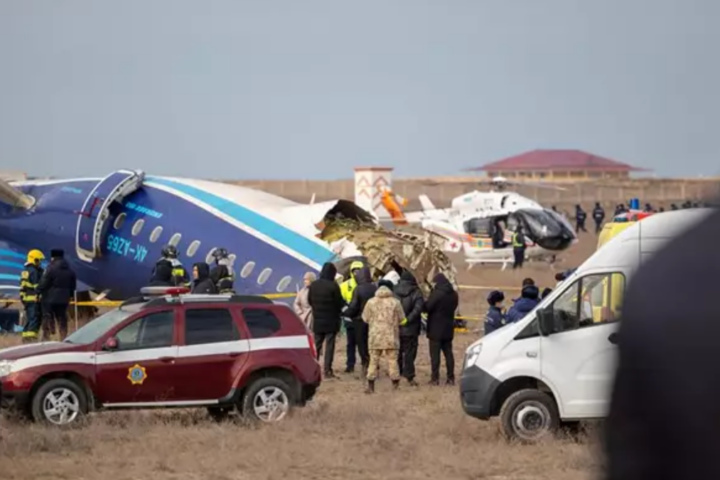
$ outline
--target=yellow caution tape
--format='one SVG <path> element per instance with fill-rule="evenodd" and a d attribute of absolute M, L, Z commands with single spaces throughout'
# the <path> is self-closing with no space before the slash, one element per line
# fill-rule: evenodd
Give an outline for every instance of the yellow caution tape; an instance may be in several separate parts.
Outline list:
<path fill-rule="evenodd" d="M 70 305 L 75 305 L 79 307 L 87 306 L 100 307 L 116 307 L 121 305 L 124 301 L 118 301 L 105 300 L 101 301 L 92 301 L 70 302 Z M 262 296 L 270 299 L 287 298 L 291 298 L 297 295 L 293 293 L 277 293 L 273 294 L 263 294 Z M 17 299 L 0 299 L 0 303 L 4 303 L 17 304 L 22 302 Z"/>
<path fill-rule="evenodd" d="M 484 286 L 464 285 L 460 285 L 457 287 L 461 289 L 478 290 L 488 290 L 511 291 L 520 291 L 523 289 L 520 287 L 498 286 Z"/>

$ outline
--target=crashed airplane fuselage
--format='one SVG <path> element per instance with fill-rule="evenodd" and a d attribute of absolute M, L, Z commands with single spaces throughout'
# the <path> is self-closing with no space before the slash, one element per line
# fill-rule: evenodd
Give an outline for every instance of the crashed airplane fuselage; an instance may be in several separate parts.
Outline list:
<path fill-rule="evenodd" d="M 362 233 L 364 241 L 358 243 L 376 272 L 388 267 L 387 255 L 408 252 L 407 256 L 399 255 L 398 263 L 403 266 L 404 258 L 417 258 L 418 240 L 398 238 L 372 227 L 372 217 L 351 202 L 337 201 L 303 205 L 258 190 L 216 182 L 178 178 L 147 176 L 141 171 L 119 170 L 103 178 L 86 178 L 5 183 L 0 201 L 0 289 L 5 293 L 17 293 L 24 260 L 29 250 L 40 249 L 48 256 L 51 249 L 62 249 L 84 288 L 108 292 L 107 298 L 122 299 L 137 295 L 139 289 L 148 283 L 154 263 L 160 258 L 162 247 L 169 244 L 176 246 L 180 254 L 179 259 L 190 272 L 195 262 L 211 262 L 214 249 L 224 246 L 230 253 L 236 275 L 236 292 L 249 294 L 293 293 L 300 287 L 305 271 L 318 271 L 326 261 L 342 261 L 321 234 L 345 224 L 339 218 L 355 221 L 354 240 Z M 424 263 L 409 267 L 431 272 Z M 394 239 L 373 242 L 372 238 Z"/>

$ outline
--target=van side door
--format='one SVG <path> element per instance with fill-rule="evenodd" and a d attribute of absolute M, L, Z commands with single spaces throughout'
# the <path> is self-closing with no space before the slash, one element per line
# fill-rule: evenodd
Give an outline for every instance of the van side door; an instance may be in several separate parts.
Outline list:
<path fill-rule="evenodd" d="M 574 419 L 603 418 L 609 407 L 610 394 L 617 361 L 616 331 L 618 327 L 625 287 L 625 277 L 622 272 L 591 273 L 576 280 L 543 311 L 551 310 L 554 322 L 552 334 L 541 337 L 541 368 L 543 378 L 555 388 L 562 417 L 567 420 Z"/>

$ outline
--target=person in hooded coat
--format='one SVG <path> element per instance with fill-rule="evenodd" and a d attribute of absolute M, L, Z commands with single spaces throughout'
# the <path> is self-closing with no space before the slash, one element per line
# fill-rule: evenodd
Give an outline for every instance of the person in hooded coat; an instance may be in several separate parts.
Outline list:
<path fill-rule="evenodd" d="M 521 298 L 515 300 L 514 304 L 508 311 L 506 315 L 506 320 L 507 324 L 516 322 L 520 320 L 537 306 L 539 302 L 539 290 L 537 286 L 533 285 L 527 285 L 522 288 Z"/>
<path fill-rule="evenodd" d="M 421 328 L 421 317 L 424 307 L 424 299 L 414 275 L 406 269 L 401 275 L 398 283 L 395 287 L 394 292 L 400 301 L 407 321 L 404 325 L 400 327 L 400 346 L 398 358 L 398 363 L 401 375 L 406 378 L 409 384 L 413 386 L 417 386 L 415 380 L 415 362 L 417 354 L 418 344 Z"/>
<path fill-rule="evenodd" d="M 157 262 L 153 270 L 149 285 L 152 286 L 167 286 L 169 287 L 174 285 L 172 277 L 172 271 L 173 267 L 171 262 L 168 260 L 162 259 Z"/>
<path fill-rule="evenodd" d="M 312 310 L 313 320 L 312 329 L 317 350 L 318 361 L 324 350 L 324 373 L 326 378 L 334 378 L 333 366 L 335 343 L 341 324 L 341 315 L 345 304 L 338 284 L 335 280 L 337 270 L 334 264 L 328 262 L 323 265 L 318 279 L 312 282 L 308 290 L 308 302 Z"/>
<path fill-rule="evenodd" d="M 444 274 L 438 273 L 433 279 L 434 286 L 425 304 L 425 310 L 427 314 L 427 336 L 429 340 L 429 345 L 431 361 L 431 385 L 439 385 L 440 352 L 442 352 L 445 358 L 447 377 L 446 384 L 453 385 L 455 380 L 454 373 L 454 363 L 453 346 L 455 315 L 459 302 L 459 297 L 453 286 Z"/>
<path fill-rule="evenodd" d="M 64 250 L 57 249 L 51 251 L 51 263 L 45 271 L 38 285 L 37 290 L 40 294 L 43 307 L 43 340 L 48 340 L 50 335 L 55 335 L 56 321 L 62 341 L 67 335 L 68 321 L 67 310 L 76 290 L 76 275 L 64 257 Z"/>
<path fill-rule="evenodd" d="M 374 393 L 374 388 L 380 366 L 380 359 L 386 359 L 390 377 L 394 388 L 398 387 L 400 379 L 400 374 L 397 362 L 399 343 L 399 327 L 406 323 L 405 317 L 401 303 L 393 294 L 392 290 L 383 284 L 376 291 L 374 297 L 368 300 L 362 313 L 362 318 L 369 326 L 369 341 L 370 361 L 367 373 L 367 386 L 366 393 Z"/>
<path fill-rule="evenodd" d="M 204 262 L 194 263 L 192 272 L 193 278 L 191 293 L 196 294 L 217 294 L 218 290 L 214 281 L 210 277 L 210 268 L 208 264 Z"/>
<path fill-rule="evenodd" d="M 294 302 L 293 303 L 293 309 L 298 316 L 309 329 L 312 329 L 312 321 L 313 317 L 312 313 L 312 309 L 308 301 L 309 287 L 317 278 L 314 272 L 306 272 L 303 277 L 303 287 L 297 294 Z"/>
<path fill-rule="evenodd" d="M 367 374 L 367 369 L 369 365 L 368 332 L 368 325 L 363 321 L 362 316 L 363 311 L 367 302 L 376 295 L 377 286 L 372 281 L 371 274 L 369 268 L 364 267 L 354 272 L 357 285 L 353 291 L 352 299 L 344 315 L 352 319 L 353 327 L 355 330 L 359 354 L 363 368 L 363 374 Z"/>

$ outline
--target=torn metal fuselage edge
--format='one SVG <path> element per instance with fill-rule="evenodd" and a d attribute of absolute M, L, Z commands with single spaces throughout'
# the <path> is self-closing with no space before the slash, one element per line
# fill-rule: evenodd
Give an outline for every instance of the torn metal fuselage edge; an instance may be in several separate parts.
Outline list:
<path fill-rule="evenodd" d="M 326 223 L 320 238 L 332 245 L 342 245 L 343 252 L 335 250 L 343 260 L 337 261 L 338 273 L 347 279 L 350 262 L 362 256 L 370 269 L 374 279 L 378 279 L 391 271 L 401 269 L 410 271 L 415 276 L 422 291 L 427 297 L 432 287 L 432 279 L 438 273 L 443 273 L 453 285 L 457 287 L 455 267 L 441 247 L 444 239 L 438 235 L 427 231 L 417 234 L 399 230 L 387 230 L 376 224 L 345 219 L 335 219 Z"/>

